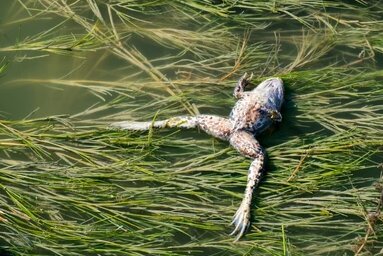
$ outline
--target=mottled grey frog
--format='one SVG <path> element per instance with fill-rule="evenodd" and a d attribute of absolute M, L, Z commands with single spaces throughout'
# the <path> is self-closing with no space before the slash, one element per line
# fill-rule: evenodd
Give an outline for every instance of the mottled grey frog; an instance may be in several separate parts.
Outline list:
<path fill-rule="evenodd" d="M 245 87 L 251 84 L 252 74 L 250 77 L 245 73 L 238 81 L 234 91 L 234 97 L 238 99 L 230 114 L 229 118 L 212 115 L 182 116 L 173 117 L 165 120 L 151 122 L 138 122 L 128 121 L 118 122 L 111 124 L 112 127 L 126 130 L 139 130 L 144 131 L 153 128 L 169 128 L 173 127 L 186 128 L 198 128 L 215 137 L 227 141 L 240 153 L 244 156 L 252 159 L 249 169 L 246 190 L 241 204 L 236 212 L 232 223 L 235 227 L 231 235 L 236 235 L 235 242 L 243 235 L 250 224 L 250 210 L 253 192 L 260 180 L 264 168 L 265 152 L 255 137 L 268 128 L 274 123 L 283 120 L 280 111 L 284 96 L 284 90 L 283 81 L 279 78 L 269 78 L 261 83 L 251 91 L 245 91 Z"/>

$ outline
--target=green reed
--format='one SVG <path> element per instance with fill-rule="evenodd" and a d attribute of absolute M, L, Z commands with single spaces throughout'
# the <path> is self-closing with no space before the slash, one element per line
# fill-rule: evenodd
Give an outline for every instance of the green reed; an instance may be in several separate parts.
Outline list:
<path fill-rule="evenodd" d="M 32 25 L 45 28 L 1 45 L 0 50 L 5 57 L 0 68 L 2 83 L 7 86 L 44 86 L 66 90 L 83 90 L 95 96 L 97 103 L 74 114 L 41 116 L 33 111 L 24 119 L 13 119 L 3 112 L 0 124 L 0 214 L 1 250 L 11 255 L 345 255 L 380 255 L 383 242 L 381 205 L 383 184 L 381 159 L 383 114 L 383 90 L 381 66 L 383 45 L 380 38 L 383 9 L 377 4 L 358 1 L 348 3 L 308 1 L 261 2 L 249 1 L 113 1 L 19 0 L 11 5 L 9 14 L 1 26 L 8 32 Z M 218 141 L 197 131 L 153 130 L 148 133 L 115 131 L 107 128 L 110 123 L 119 120 L 149 120 L 183 114 L 211 113 L 227 115 L 235 102 L 231 95 L 236 79 L 245 72 L 255 72 L 255 83 L 269 76 L 282 76 L 286 86 L 286 101 L 282 110 L 283 123 L 272 132 L 267 132 L 259 139 L 269 154 L 267 173 L 255 195 L 252 226 L 246 236 L 237 243 L 229 236 L 231 219 L 242 198 L 249 163 L 225 142 Z M 83 61 L 83 67 L 53 78 L 42 73 L 34 77 L 12 76 L 5 68 L 17 67 L 19 61 L 28 62 L 43 59 L 48 62 L 57 57 Z"/>

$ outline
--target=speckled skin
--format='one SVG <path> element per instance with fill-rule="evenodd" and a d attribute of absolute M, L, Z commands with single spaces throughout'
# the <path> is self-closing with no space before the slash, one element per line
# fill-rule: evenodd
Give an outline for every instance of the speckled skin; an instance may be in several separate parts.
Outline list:
<path fill-rule="evenodd" d="M 247 184 L 243 200 L 235 215 L 232 223 L 235 227 L 231 235 L 236 235 L 235 242 L 243 235 L 250 224 L 250 210 L 253 192 L 260 180 L 263 169 L 265 157 L 265 152 L 255 137 L 269 127 L 275 122 L 280 122 L 282 118 L 280 111 L 284 96 L 283 81 L 279 78 L 271 78 L 264 81 L 251 91 L 245 92 L 245 87 L 250 84 L 251 76 L 250 77 L 245 73 L 238 81 L 234 91 L 234 97 L 238 99 L 228 118 L 211 115 L 184 116 L 174 117 L 166 120 L 151 122 L 135 122 L 127 121 L 114 123 L 110 126 L 117 128 L 127 130 L 147 130 L 152 127 L 157 128 L 177 127 L 182 128 L 198 128 L 215 137 L 227 141 L 240 153 L 246 157 L 252 159 L 248 174 Z"/>

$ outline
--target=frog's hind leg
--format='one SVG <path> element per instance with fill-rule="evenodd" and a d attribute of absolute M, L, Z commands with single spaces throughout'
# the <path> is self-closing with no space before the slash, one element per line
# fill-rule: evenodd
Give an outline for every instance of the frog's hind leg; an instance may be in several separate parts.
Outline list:
<path fill-rule="evenodd" d="M 145 131 L 151 128 L 183 128 L 187 129 L 194 128 L 198 128 L 213 136 L 224 140 L 228 140 L 231 134 L 232 128 L 233 127 L 231 122 L 229 119 L 218 116 L 212 115 L 199 115 L 195 116 L 180 116 L 174 117 L 164 120 L 145 122 L 125 121 L 112 123 L 110 127 L 124 130 L 128 130 Z"/>
<path fill-rule="evenodd" d="M 249 168 L 248 175 L 247 183 L 245 192 L 244 197 L 240 206 L 236 212 L 234 218 L 232 222 L 235 226 L 235 228 L 231 235 L 236 235 L 235 241 L 242 237 L 246 230 L 250 224 L 250 210 L 252 199 L 252 195 L 255 188 L 258 184 L 260 180 L 262 173 L 264 165 L 265 154 L 262 148 L 258 142 L 251 133 L 244 131 L 237 131 L 232 134 L 230 141 L 231 145 L 236 149 L 243 155 L 252 159 L 253 160 Z"/>

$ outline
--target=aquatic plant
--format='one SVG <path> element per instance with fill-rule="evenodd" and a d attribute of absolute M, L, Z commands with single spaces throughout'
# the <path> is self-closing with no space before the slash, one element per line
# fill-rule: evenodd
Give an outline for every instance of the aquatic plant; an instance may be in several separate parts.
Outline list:
<path fill-rule="evenodd" d="M 383 43 L 381 39 L 383 10 L 378 1 L 284 1 L 280 3 L 269 1 L 155 1 L 115 0 L 111 1 L 19 0 L 1 4 L 9 6 L 0 26 L 9 39 L 1 40 L 0 51 L 5 58 L 0 64 L 2 90 L 34 88 L 44 95 L 60 95 L 73 109 L 55 109 L 55 102 L 42 107 L 48 96 L 37 102 L 40 109 L 30 109 L 22 119 L 1 109 L 0 132 L 0 249 L 11 255 L 351 255 L 383 255 L 382 206 L 383 87 L 381 67 Z M 260 139 L 268 153 L 268 171 L 255 196 L 252 225 L 247 235 L 237 243 L 228 235 L 232 228 L 228 226 L 242 196 L 249 162 L 224 143 L 196 131 L 152 130 L 148 133 L 112 131 L 106 128 L 112 122 L 122 120 L 149 120 L 181 114 L 211 113 L 227 115 L 234 103 L 231 95 L 235 81 L 246 71 L 255 73 L 255 83 L 269 76 L 280 76 L 285 81 L 287 92 L 282 124 L 273 131 L 265 133 Z M 37 73 L 27 76 L 23 64 Z M 27 103 L 19 99 L 19 107 Z"/>

